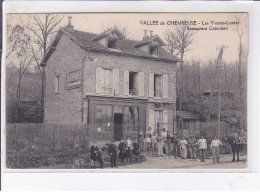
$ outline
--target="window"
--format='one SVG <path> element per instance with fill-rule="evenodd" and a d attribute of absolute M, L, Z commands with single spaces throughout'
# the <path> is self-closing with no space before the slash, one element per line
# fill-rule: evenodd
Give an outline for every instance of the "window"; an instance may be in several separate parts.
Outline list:
<path fill-rule="evenodd" d="M 59 93 L 59 76 L 55 76 L 55 93 Z"/>
<path fill-rule="evenodd" d="M 158 97 L 161 98 L 162 96 L 162 75 L 155 74 L 154 77 L 154 97 Z"/>
<path fill-rule="evenodd" d="M 113 93 L 112 82 L 112 70 L 110 69 L 102 69 L 103 78 L 102 87 L 102 92 L 105 94 L 111 94 Z"/>
<path fill-rule="evenodd" d="M 132 95 L 138 95 L 138 91 L 137 86 L 138 83 L 137 78 L 138 73 L 136 72 L 129 72 L 129 94 Z"/>
<path fill-rule="evenodd" d="M 156 47 L 150 47 L 150 54 L 156 56 L 158 56 L 158 46 L 154 46 Z"/>
<path fill-rule="evenodd" d="M 97 128 L 98 132 L 111 131 L 112 114 L 112 106 L 108 105 L 97 105 L 96 108 L 96 120 Z"/>
<path fill-rule="evenodd" d="M 155 110 L 154 113 L 154 115 L 155 125 L 154 125 L 157 130 L 158 130 L 158 126 L 159 128 L 160 130 L 162 128 L 163 120 L 162 121 L 163 115 L 162 114 L 163 112 L 159 110 Z"/>
<path fill-rule="evenodd" d="M 108 48 L 114 49 L 118 49 L 118 40 L 116 39 L 108 39 Z"/>
<path fill-rule="evenodd" d="M 125 132 L 137 131 L 137 130 L 139 127 L 139 108 L 137 107 L 124 107 L 124 128 Z"/>

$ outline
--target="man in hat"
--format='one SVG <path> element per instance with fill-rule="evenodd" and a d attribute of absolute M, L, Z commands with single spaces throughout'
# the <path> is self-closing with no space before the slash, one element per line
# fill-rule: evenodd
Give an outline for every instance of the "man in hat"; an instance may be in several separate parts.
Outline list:
<path fill-rule="evenodd" d="M 115 144 L 115 140 L 113 139 L 110 145 L 109 146 L 109 147 L 108 151 L 111 157 L 111 168 L 116 167 L 117 152 L 117 150 Z"/>

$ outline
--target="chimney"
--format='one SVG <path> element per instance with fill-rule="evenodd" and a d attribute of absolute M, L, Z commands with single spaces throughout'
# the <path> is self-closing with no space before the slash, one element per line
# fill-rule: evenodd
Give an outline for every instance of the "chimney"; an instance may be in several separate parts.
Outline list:
<path fill-rule="evenodd" d="M 146 39 L 147 37 L 147 30 L 144 30 L 144 35 L 143 39 Z"/>
<path fill-rule="evenodd" d="M 153 35 L 153 31 L 150 31 L 150 37 L 154 36 Z"/>
<path fill-rule="evenodd" d="M 72 31 L 74 26 L 70 24 L 72 23 L 71 22 L 72 16 L 69 16 L 68 19 L 68 25 L 66 27 L 67 30 Z"/>

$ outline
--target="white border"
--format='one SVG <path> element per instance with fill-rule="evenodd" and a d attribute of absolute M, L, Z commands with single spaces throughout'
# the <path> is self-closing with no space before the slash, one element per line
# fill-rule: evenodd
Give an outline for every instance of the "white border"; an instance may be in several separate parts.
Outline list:
<path fill-rule="evenodd" d="M 128 184 L 133 183 L 131 189 L 143 189 L 146 187 L 152 189 L 166 189 L 175 187 L 176 190 L 183 189 L 197 189 L 193 186 L 204 183 L 204 189 L 208 189 L 212 188 L 219 189 L 233 189 L 238 187 L 245 188 L 249 185 L 248 180 L 252 180 L 259 176 L 259 174 L 247 172 L 259 172 L 259 141 L 257 138 L 259 135 L 257 119 L 259 115 L 257 108 L 257 81 L 259 84 L 259 68 L 257 65 L 259 61 L 259 39 L 256 35 L 260 33 L 259 26 L 254 18 L 260 18 L 260 5 L 255 2 L 172 2 L 141 1 L 131 2 L 111 2 L 107 1 L 101 2 L 85 2 L 79 1 L 75 2 L 63 1 L 47 1 L 27 2 L 25 1 L 11 2 L 6 1 L 3 5 L 3 56 L 5 56 L 6 40 L 5 27 L 7 13 L 35 13 L 58 12 L 249 12 L 249 43 L 248 78 L 248 130 L 248 165 L 247 169 L 225 169 L 218 170 L 214 169 L 175 169 L 171 170 L 167 169 L 133 170 L 119 169 L 121 170 L 97 170 L 94 172 L 107 172 L 105 173 L 85 173 L 91 170 L 74 170 L 70 169 L 62 170 L 53 170 L 49 169 L 43 170 L 14 170 L 5 168 L 5 157 L 2 157 L 2 169 L 4 172 L 2 177 L 4 189 L 19 188 L 30 188 L 77 189 L 95 189 L 100 188 L 100 179 L 104 189 L 127 189 Z M 1 130 L 5 127 L 5 87 L 5 58 L 2 56 L 2 86 L 1 103 L 2 107 L 1 124 Z M 2 155 L 5 156 L 5 136 L 2 130 Z M 217 178 L 222 184 L 217 187 L 213 177 Z M 150 181 L 150 185 L 145 184 L 144 180 Z M 70 172 L 80 172 L 75 175 Z M 260 187 L 254 184 L 250 186 L 255 187 Z M 137 173 L 123 173 L 125 172 L 139 172 Z M 85 184 L 89 181 L 94 184 Z M 167 183 L 164 188 L 160 186 Z M 227 174 L 222 172 L 234 172 Z M 156 183 L 155 180 L 163 180 Z M 34 172 L 45 172 L 43 173 L 32 173 Z M 70 179 L 75 176 L 75 180 Z M 154 172 L 161 172 L 159 174 Z M 191 172 L 198 172 L 192 174 Z M 30 183 L 28 181 L 30 176 Z M 113 183 L 114 179 L 116 183 Z"/>

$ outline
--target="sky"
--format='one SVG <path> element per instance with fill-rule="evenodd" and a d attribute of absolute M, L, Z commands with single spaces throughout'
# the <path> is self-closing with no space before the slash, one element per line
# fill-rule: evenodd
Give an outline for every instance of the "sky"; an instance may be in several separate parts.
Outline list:
<path fill-rule="evenodd" d="M 218 22 L 231 22 L 235 21 L 235 17 L 240 17 L 244 23 L 248 24 L 248 15 L 245 13 L 89 13 L 83 14 L 59 14 L 64 17 L 60 25 L 61 27 L 65 27 L 68 22 L 68 16 L 72 16 L 72 24 L 75 30 L 84 31 L 95 33 L 101 33 L 109 26 L 113 26 L 116 24 L 119 28 L 126 27 L 129 34 L 129 38 L 141 41 L 144 35 L 144 30 L 153 31 L 153 34 L 158 34 L 163 39 L 167 29 L 173 29 L 174 25 L 166 25 L 175 21 L 196 21 L 197 25 L 192 27 L 207 27 L 208 30 L 196 30 L 196 34 L 193 43 L 190 47 L 188 52 L 184 55 L 184 60 L 190 60 L 192 59 L 204 61 L 217 58 L 219 50 L 218 49 L 223 45 L 228 48 L 224 49 L 223 59 L 227 62 L 234 62 L 238 60 L 239 39 L 236 30 L 236 25 L 211 25 L 211 21 Z M 7 17 L 7 24 L 12 25 L 18 24 L 22 21 L 28 20 L 27 14 L 9 14 Z M 247 50 L 248 46 L 248 32 L 243 36 L 242 43 L 243 47 Z M 215 27 L 227 27 L 229 30 L 209 30 L 210 26 Z M 151 23 L 156 24 L 156 21 L 158 21 L 157 25 L 143 25 L 140 23 Z"/>

